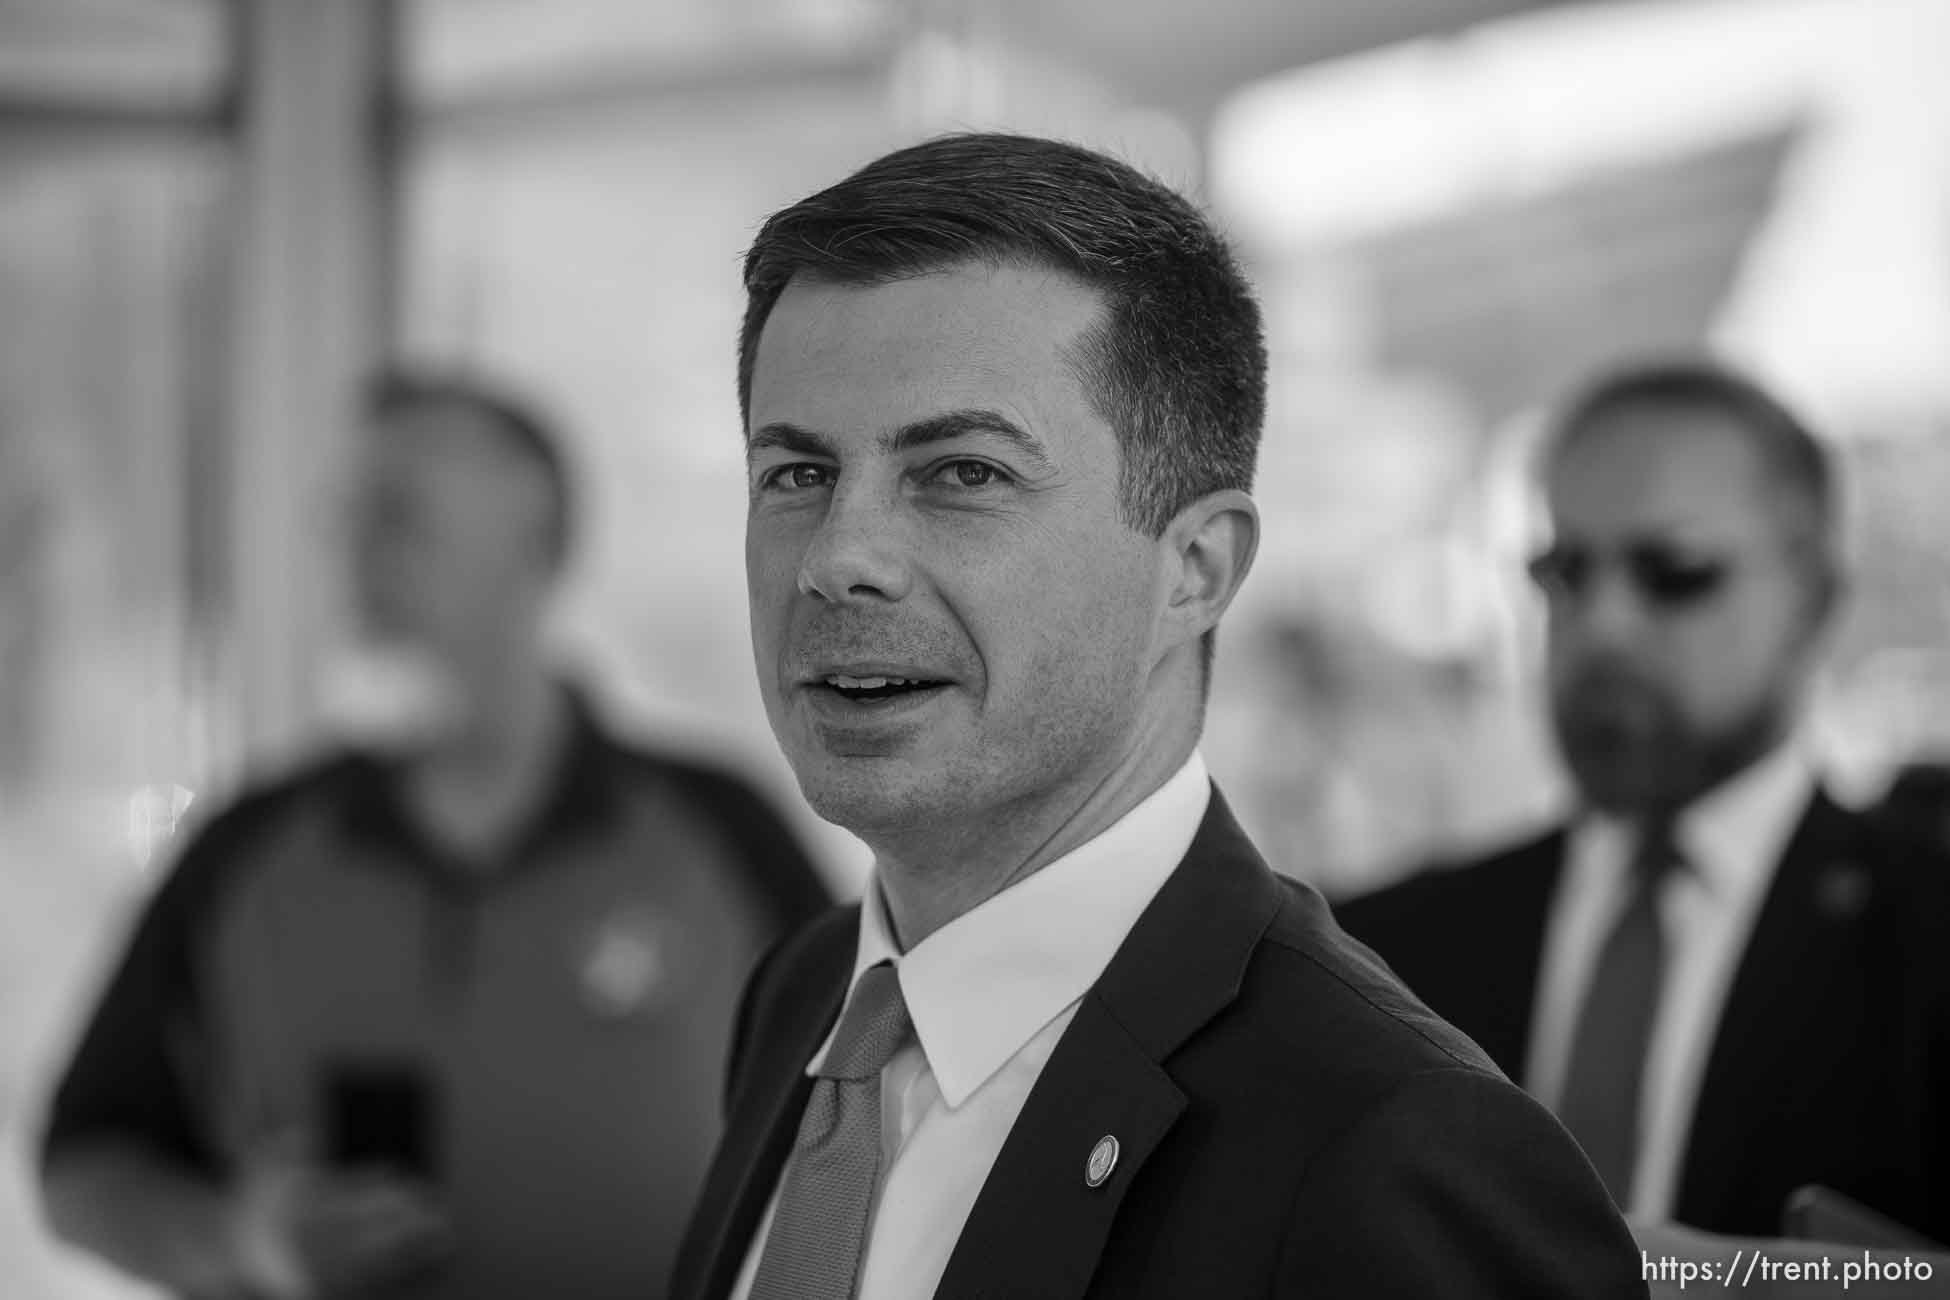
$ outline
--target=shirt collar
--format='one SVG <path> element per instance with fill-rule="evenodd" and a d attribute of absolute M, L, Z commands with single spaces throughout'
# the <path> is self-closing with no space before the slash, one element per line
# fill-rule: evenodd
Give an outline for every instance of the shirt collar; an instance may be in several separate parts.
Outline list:
<path fill-rule="evenodd" d="M 1797 743 L 1787 742 L 1695 803 L 1682 814 L 1677 830 L 1679 848 L 1713 892 L 1729 896 L 1752 889 L 1769 878 L 1813 793 L 1816 779 L 1809 758 Z"/>
<path fill-rule="evenodd" d="M 508 839 L 509 866 L 520 867 L 539 859 L 543 847 L 603 827 L 618 810 L 620 795 L 614 779 L 615 746 L 604 732 L 585 693 L 566 681 L 560 685 L 568 708 L 568 730 L 549 793 L 530 820 Z M 477 882 L 484 876 L 457 868 L 421 829 L 400 793 L 405 759 L 391 754 L 359 753 L 348 760 L 339 798 L 347 834 L 370 845 L 404 851 L 406 858 L 445 877 Z"/>
<path fill-rule="evenodd" d="M 1733 899 L 1762 888 L 1769 879 L 1817 786 L 1814 766 L 1804 746 L 1790 739 L 1686 808 L 1679 817 L 1675 833 L 1678 850 L 1692 873 L 1716 898 Z M 1592 813 L 1578 829 L 1587 860 L 1622 866 L 1631 860 L 1637 830 L 1620 818 Z"/>
<path fill-rule="evenodd" d="M 863 901 L 852 979 L 881 960 L 894 962 L 919 1042 L 947 1105 L 955 1109 L 1096 982 L 1136 921 L 1190 848 L 1210 801 L 1210 778 L 1201 756 L 1195 751 L 1175 775 L 1099 835 L 947 924 L 903 955 L 894 938 L 876 881 L 870 881 Z M 806 1069 L 814 1074 L 832 1042 L 830 1033 Z"/>

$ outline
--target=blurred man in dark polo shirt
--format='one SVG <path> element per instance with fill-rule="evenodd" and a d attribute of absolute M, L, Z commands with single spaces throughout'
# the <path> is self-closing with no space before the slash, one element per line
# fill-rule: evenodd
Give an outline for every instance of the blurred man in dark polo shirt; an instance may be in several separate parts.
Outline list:
<path fill-rule="evenodd" d="M 824 889 L 777 815 L 736 778 L 630 749 L 600 727 L 585 697 L 550 671 L 540 647 L 544 611 L 570 549 L 573 499 L 559 450 L 531 411 L 479 383 L 395 378 L 379 388 L 356 525 L 355 582 L 372 633 L 421 656 L 439 687 L 421 739 L 398 754 L 347 752 L 251 791 L 197 833 L 147 911 L 61 1083 L 45 1143 L 43 1181 L 49 1217 L 60 1236 L 147 1280 L 186 1296 L 384 1296 L 431 1300 L 655 1298 L 717 1133 L 720 1075 L 740 985 L 772 938 L 824 904 Z"/>

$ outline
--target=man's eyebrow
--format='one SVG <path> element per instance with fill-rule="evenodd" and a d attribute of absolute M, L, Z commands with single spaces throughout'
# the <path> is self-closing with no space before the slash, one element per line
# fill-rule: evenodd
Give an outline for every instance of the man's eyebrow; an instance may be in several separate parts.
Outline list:
<path fill-rule="evenodd" d="M 1001 413 L 989 409 L 969 408 L 950 411 L 901 426 L 880 440 L 881 450 L 895 453 L 964 437 L 988 436 L 1002 439 L 1044 471 L 1054 468 L 1041 441 Z M 746 442 L 747 458 L 770 449 L 837 460 L 838 456 L 831 436 L 787 422 L 772 422 L 758 428 Z"/>
<path fill-rule="evenodd" d="M 999 412 L 989 409 L 969 408 L 950 411 L 902 426 L 882 442 L 888 451 L 901 451 L 964 437 L 985 436 L 1000 438 L 1045 471 L 1053 467 L 1041 441 Z"/>
<path fill-rule="evenodd" d="M 750 436 L 745 445 L 748 459 L 760 451 L 777 449 L 802 454 L 837 458 L 832 446 L 825 435 L 785 422 L 773 422 L 761 427 Z"/>

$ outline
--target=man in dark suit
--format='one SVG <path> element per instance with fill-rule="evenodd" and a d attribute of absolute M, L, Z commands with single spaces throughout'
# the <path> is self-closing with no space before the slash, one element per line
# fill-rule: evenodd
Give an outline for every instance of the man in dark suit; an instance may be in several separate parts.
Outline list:
<path fill-rule="evenodd" d="M 1556 540 L 1534 566 L 1548 605 L 1548 670 L 1556 735 L 1583 804 L 1572 823 L 1471 865 L 1429 872 L 1335 910 L 1416 992 L 1563 1118 L 1635 1222 L 1675 1221 L 1717 1233 L 1767 1237 L 1781 1231 L 1785 1200 L 1802 1184 L 1827 1185 L 1942 1240 L 1950 1240 L 1950 1055 L 1946 1055 L 1942 946 L 1928 935 L 1945 917 L 1940 860 L 1826 796 L 1797 737 L 1797 720 L 1840 587 L 1831 468 L 1822 446 L 1786 408 L 1751 382 L 1715 364 L 1689 362 L 1630 369 L 1593 386 L 1562 415 L 1543 475 Z"/>
<path fill-rule="evenodd" d="M 1269 872 L 1212 786 L 1197 752 L 1212 633 L 1251 563 L 1259 527 L 1249 488 L 1263 414 L 1265 360 L 1257 307 L 1225 244 L 1186 201 L 1114 160 L 1047 140 L 981 135 L 948 137 L 890 155 L 768 220 L 748 257 L 740 374 L 749 467 L 747 561 L 756 661 L 770 720 L 812 806 L 875 850 L 867 896 L 774 949 L 748 988 L 728 1077 L 729 1126 L 674 1273 L 676 1297 L 783 1298 L 1644 1295 L 1638 1252 L 1587 1164 L 1553 1120 L 1338 929 L 1318 896 Z"/>

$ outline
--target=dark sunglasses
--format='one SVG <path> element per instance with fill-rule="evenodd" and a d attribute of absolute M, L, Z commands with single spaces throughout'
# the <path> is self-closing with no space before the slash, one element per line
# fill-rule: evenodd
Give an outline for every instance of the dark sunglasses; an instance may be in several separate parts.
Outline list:
<path fill-rule="evenodd" d="M 1734 566 L 1728 560 L 1688 553 L 1661 543 L 1631 544 L 1618 550 L 1612 560 L 1645 602 L 1666 609 L 1678 609 L 1703 603 L 1722 590 Z M 1584 545 L 1555 546 L 1534 557 L 1529 566 L 1531 577 L 1547 596 L 1582 600 L 1607 559 Z"/>

